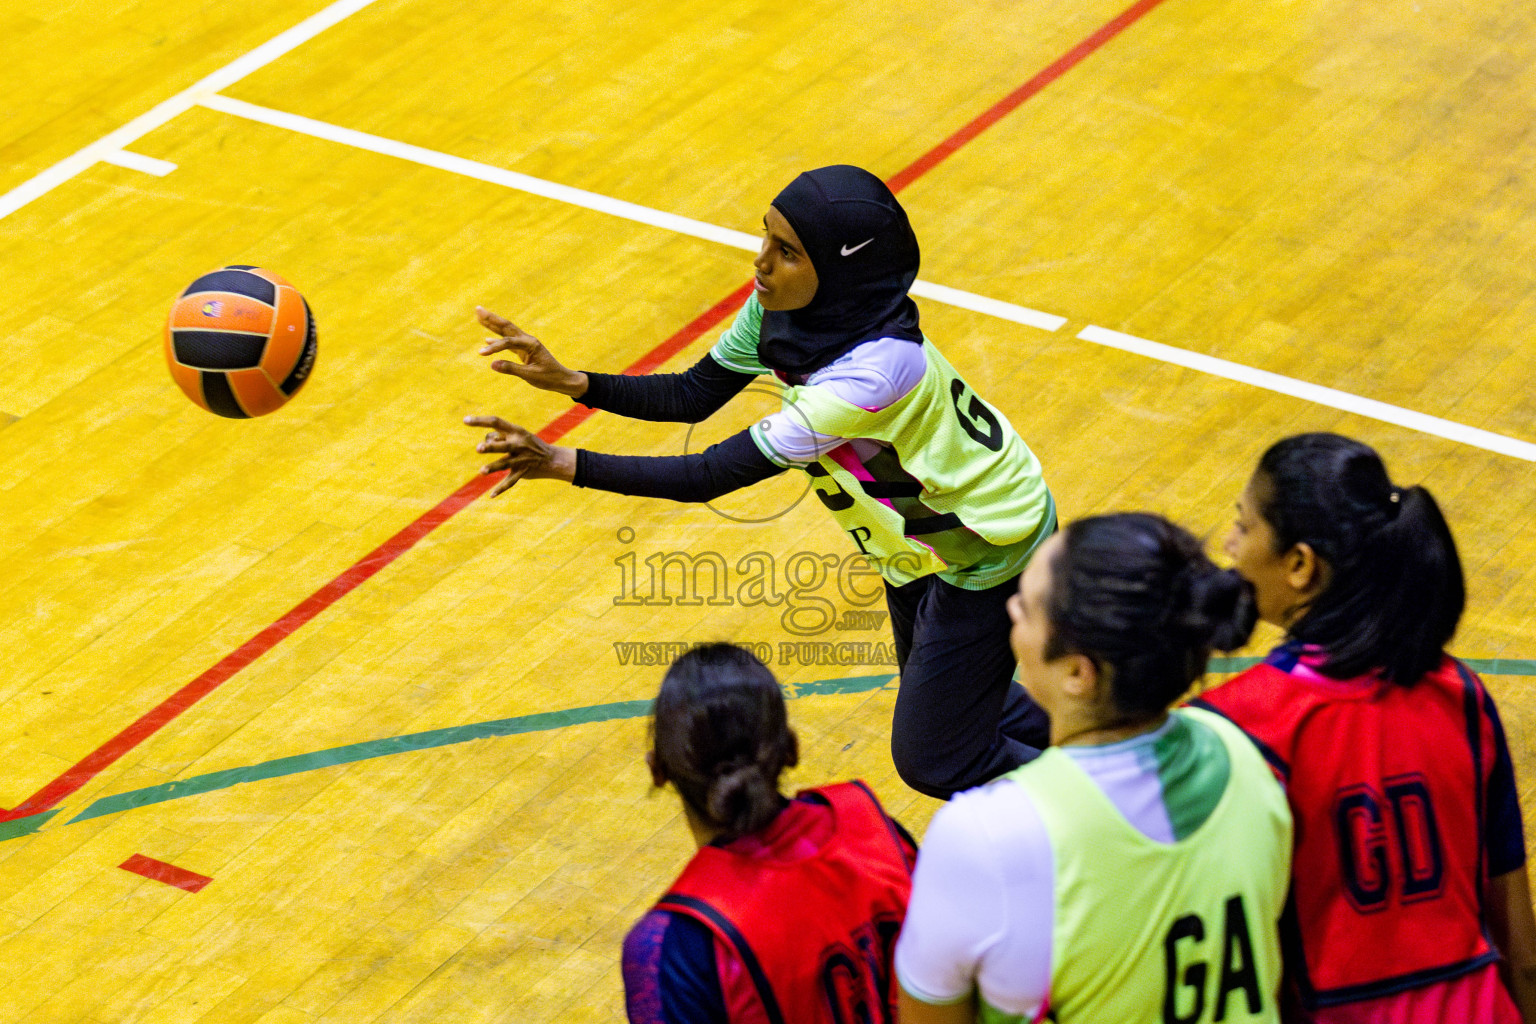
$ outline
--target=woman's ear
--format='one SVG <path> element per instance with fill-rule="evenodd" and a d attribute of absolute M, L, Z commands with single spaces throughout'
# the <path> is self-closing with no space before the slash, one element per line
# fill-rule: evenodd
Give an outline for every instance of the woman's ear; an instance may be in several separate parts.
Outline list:
<path fill-rule="evenodd" d="M 1309 601 L 1326 587 L 1328 571 L 1327 564 L 1320 558 L 1312 547 L 1304 542 L 1298 542 L 1285 554 L 1284 565 L 1286 582 L 1299 595 Z"/>
<path fill-rule="evenodd" d="M 664 787 L 668 783 L 668 778 L 664 770 L 660 765 L 656 757 L 654 749 L 645 751 L 645 761 L 650 772 L 654 786 L 658 788 Z"/>
<path fill-rule="evenodd" d="M 1091 703 L 1098 702 L 1101 678 L 1099 667 L 1093 659 L 1081 653 L 1069 653 L 1062 657 L 1064 673 L 1062 683 L 1063 690 L 1073 697 Z"/>

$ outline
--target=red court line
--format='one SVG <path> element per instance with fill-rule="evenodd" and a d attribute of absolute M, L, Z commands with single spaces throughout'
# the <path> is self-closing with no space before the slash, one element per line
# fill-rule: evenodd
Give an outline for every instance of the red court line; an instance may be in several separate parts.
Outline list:
<path fill-rule="evenodd" d="M 160 882 L 194 893 L 198 892 L 210 882 L 212 878 L 136 853 L 118 867 L 123 869 Z"/>
<path fill-rule="evenodd" d="M 478 475 L 287 613 L 14 808 L 0 814 L 1 823 L 49 810 L 259 657 L 413 547 L 420 540 L 493 486 L 501 476 Z M 894 193 L 911 183 L 1124 30 L 1163 0 L 1139 0 L 1034 77 L 886 182 Z M 753 284 L 749 280 L 623 371 L 632 375 L 650 373 L 724 319 L 744 302 Z M 594 410 L 576 404 L 538 432 L 542 439 L 552 444 L 588 418 Z"/>
<path fill-rule="evenodd" d="M 476 475 L 445 499 L 278 619 L 13 809 L 0 814 L 0 823 L 51 809 L 150 736 L 414 546 L 421 539 L 479 497 L 501 479 L 501 475 Z M 698 338 L 744 302 L 753 282 L 748 281 L 626 369 L 625 374 L 647 374 Z M 547 443 L 554 443 L 592 415 L 593 409 L 575 404 L 538 432 Z"/>
<path fill-rule="evenodd" d="M 1133 5 L 1089 36 L 1049 66 L 887 181 L 887 185 L 894 192 L 899 192 L 917 178 L 926 173 L 968 142 L 1018 107 L 1159 4 L 1163 0 L 1139 0 Z"/>

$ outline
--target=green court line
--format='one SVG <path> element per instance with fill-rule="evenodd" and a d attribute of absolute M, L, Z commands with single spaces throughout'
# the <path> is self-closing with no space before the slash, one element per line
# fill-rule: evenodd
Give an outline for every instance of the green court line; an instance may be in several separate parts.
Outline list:
<path fill-rule="evenodd" d="M 1528 677 L 1536 675 L 1536 660 L 1526 659 L 1461 659 L 1465 664 L 1475 672 L 1484 675 Z"/>
<path fill-rule="evenodd" d="M 1211 674 L 1222 674 L 1239 672 L 1260 663 L 1263 659 L 1255 657 L 1211 657 L 1207 665 L 1207 672 Z"/>
<path fill-rule="evenodd" d="M 894 672 L 874 675 L 818 680 L 793 685 L 793 692 L 785 692 L 792 699 L 806 696 L 860 692 L 879 688 L 897 676 Z"/>
<path fill-rule="evenodd" d="M 67 824 L 253 782 L 381 757 L 494 737 L 553 730 L 575 725 L 642 717 L 650 712 L 651 700 L 635 700 L 553 711 L 374 740 L 196 776 L 98 799 Z M 874 675 L 817 680 L 785 686 L 789 698 L 860 692 L 878 689 L 896 677 L 894 672 Z M 1536 659 L 1462 659 L 1471 669 L 1484 675 L 1536 677 Z M 60 811 L 53 810 L 0 824 L 0 842 L 35 833 Z M 1236 673 L 1259 663 L 1262 659 L 1254 657 L 1212 658 L 1207 669 L 1213 674 Z"/>
<path fill-rule="evenodd" d="M 60 812 L 56 809 L 37 813 L 33 815 L 0 823 L 0 842 L 37 832 L 40 827 Z"/>
<path fill-rule="evenodd" d="M 201 775 L 101 798 L 66 824 L 257 781 L 291 775 L 354 762 L 486 738 L 560 729 L 575 725 L 641 717 L 650 714 L 652 700 L 634 700 L 535 714 L 374 740 Z M 894 673 L 813 681 L 786 688 L 789 697 L 861 692 L 876 689 L 895 677 Z M 0 825 L 0 841 L 35 832 L 55 811 Z M 9 828 L 31 825 L 8 834 Z"/>
<path fill-rule="evenodd" d="M 374 740 L 191 777 L 99 799 L 74 818 L 69 823 L 252 782 L 306 772 L 359 761 L 486 738 L 557 729 L 580 724 L 638 717 L 649 712 L 651 701 L 636 700 L 536 714 Z"/>

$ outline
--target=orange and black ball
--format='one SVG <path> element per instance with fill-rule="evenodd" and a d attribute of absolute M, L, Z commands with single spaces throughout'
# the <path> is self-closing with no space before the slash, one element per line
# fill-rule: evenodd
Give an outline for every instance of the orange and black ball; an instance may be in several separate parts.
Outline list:
<path fill-rule="evenodd" d="M 187 397 L 208 411 L 233 419 L 265 415 L 281 407 L 298 392 L 313 371 L 317 346 L 316 324 L 305 299 L 292 284 L 270 271 L 247 265 L 231 265 L 201 276 L 185 289 L 173 304 L 165 331 L 165 354 L 173 378 Z"/>

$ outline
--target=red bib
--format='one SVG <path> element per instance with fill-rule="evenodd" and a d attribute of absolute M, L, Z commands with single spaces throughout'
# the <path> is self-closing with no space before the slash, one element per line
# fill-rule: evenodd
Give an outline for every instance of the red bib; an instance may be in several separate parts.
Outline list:
<path fill-rule="evenodd" d="M 1482 887 L 1486 877 L 1483 841 L 1487 786 L 1495 754 L 1494 728 L 1484 712 L 1482 683 L 1460 663 L 1447 656 L 1435 670 L 1409 688 L 1370 677 L 1343 681 L 1300 677 L 1268 663 L 1256 666 L 1196 701 L 1230 718 L 1254 739 L 1286 785 L 1296 823 L 1292 901 L 1286 917 L 1287 961 L 1305 1003 L 1314 1008 L 1385 995 L 1466 975 L 1498 959 L 1484 929 Z"/>
<path fill-rule="evenodd" d="M 890 1022 L 895 1019 L 896 989 L 892 982 L 892 954 L 910 895 L 912 860 L 895 827 L 863 782 L 851 782 L 805 791 L 830 803 L 834 818 L 834 832 L 813 855 L 791 860 L 752 856 L 713 846 L 702 847 L 656 908 L 687 915 L 709 927 L 718 942 L 732 949 L 743 970 L 721 970 L 723 994 L 733 1020 L 765 1019 L 770 1024 L 851 1024 L 856 1021 Z"/>

